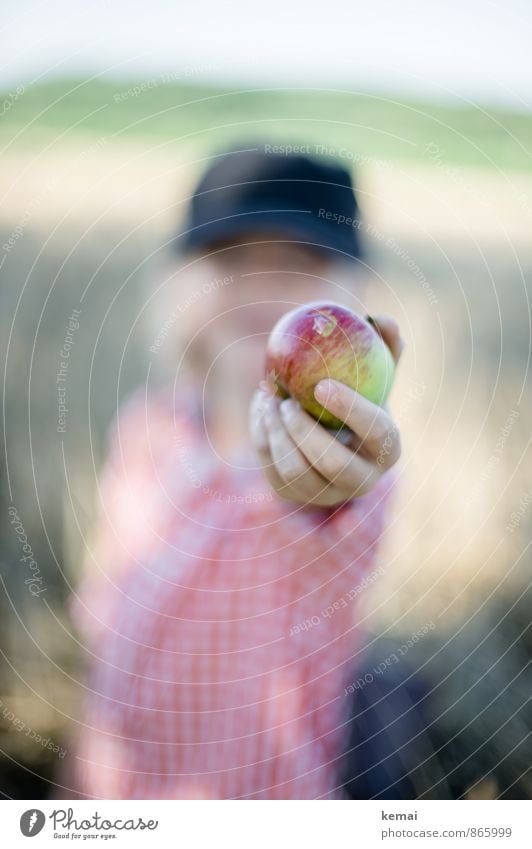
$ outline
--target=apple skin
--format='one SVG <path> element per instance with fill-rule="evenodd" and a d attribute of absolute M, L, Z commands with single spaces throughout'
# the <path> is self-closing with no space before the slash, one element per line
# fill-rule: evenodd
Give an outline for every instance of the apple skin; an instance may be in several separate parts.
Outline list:
<path fill-rule="evenodd" d="M 342 305 L 331 302 L 315 301 L 296 308 L 283 315 L 271 332 L 266 349 L 266 371 L 268 381 L 277 394 L 285 398 L 290 396 L 298 400 L 304 409 L 328 428 L 339 429 L 345 424 L 317 402 L 313 393 L 316 383 L 325 378 L 332 378 L 344 383 L 374 403 L 383 406 L 394 381 L 395 364 L 389 348 L 372 324 Z"/>

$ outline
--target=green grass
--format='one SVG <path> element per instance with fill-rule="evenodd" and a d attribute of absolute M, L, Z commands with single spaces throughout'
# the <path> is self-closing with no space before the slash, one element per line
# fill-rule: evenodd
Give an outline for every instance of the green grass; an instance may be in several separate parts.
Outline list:
<path fill-rule="evenodd" d="M 532 170 L 532 115 L 476 108 L 399 101 L 375 95 L 323 90 L 223 90 L 210 87 L 165 82 L 161 77 L 152 77 L 150 87 L 138 94 L 123 95 L 136 85 L 130 81 L 58 81 L 26 88 L 16 100 L 0 110 L 0 145 L 11 149 L 36 145 L 56 139 L 62 133 L 66 139 L 89 134 L 108 143 L 122 139 L 164 140 L 171 145 L 222 146 L 235 140 L 267 140 L 326 145 L 350 163 L 368 157 L 375 159 L 433 161 L 427 151 L 443 166 L 468 166 L 504 169 Z M 0 98 L 5 105 L 9 91 Z"/>

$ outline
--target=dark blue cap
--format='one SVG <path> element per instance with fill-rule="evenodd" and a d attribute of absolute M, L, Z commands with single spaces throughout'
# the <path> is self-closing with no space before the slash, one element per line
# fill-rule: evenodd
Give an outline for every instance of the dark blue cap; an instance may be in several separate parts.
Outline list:
<path fill-rule="evenodd" d="M 215 157 L 200 181 L 192 197 L 183 231 L 176 238 L 176 248 L 188 252 L 204 251 L 217 242 L 245 237 L 247 233 L 261 231 L 279 234 L 279 238 L 307 245 L 319 251 L 336 254 L 338 259 L 360 259 L 362 255 L 359 230 L 360 224 L 359 211 L 350 173 L 338 164 L 305 154 L 279 152 L 282 147 L 266 144 L 259 147 L 231 150 Z"/>

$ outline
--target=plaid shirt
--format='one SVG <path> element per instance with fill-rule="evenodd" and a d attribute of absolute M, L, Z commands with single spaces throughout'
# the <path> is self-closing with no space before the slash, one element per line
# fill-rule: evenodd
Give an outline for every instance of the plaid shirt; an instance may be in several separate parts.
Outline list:
<path fill-rule="evenodd" d="M 99 798 L 209 798 L 300 799 L 341 798 L 337 770 L 346 735 L 348 699 L 344 696 L 345 684 L 353 680 L 357 649 L 356 606 L 363 588 L 383 571 L 375 566 L 375 553 L 394 476 L 388 471 L 370 493 L 334 509 L 304 507 L 282 500 L 270 490 L 249 446 L 229 464 L 216 457 L 206 440 L 201 411 L 194 388 L 185 384 L 176 397 L 166 389 L 147 399 L 143 392 L 133 395 L 117 417 L 108 462 L 100 484 L 101 515 L 96 538 L 90 547 L 81 584 L 71 603 L 71 613 L 87 647 L 90 666 L 86 699 L 76 741 L 75 782 L 81 794 Z"/>

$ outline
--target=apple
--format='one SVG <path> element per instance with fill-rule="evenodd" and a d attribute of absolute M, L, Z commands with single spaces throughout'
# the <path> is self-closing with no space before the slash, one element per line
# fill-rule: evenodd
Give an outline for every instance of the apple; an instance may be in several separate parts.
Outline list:
<path fill-rule="evenodd" d="M 393 383 L 395 366 L 390 350 L 375 327 L 368 321 L 340 304 L 316 301 L 298 307 L 283 315 L 274 327 L 267 342 L 266 355 L 267 383 L 275 393 L 285 398 L 290 396 L 299 401 L 302 407 L 326 427 L 336 429 L 343 427 L 344 423 L 317 402 L 313 393 L 316 383 L 325 378 L 332 378 L 344 383 L 374 403 L 383 406 Z"/>

